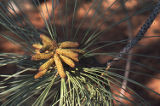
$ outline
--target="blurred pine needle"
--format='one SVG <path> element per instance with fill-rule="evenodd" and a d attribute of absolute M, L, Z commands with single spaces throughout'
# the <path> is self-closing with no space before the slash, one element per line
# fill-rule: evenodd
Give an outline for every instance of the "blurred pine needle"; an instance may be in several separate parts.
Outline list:
<path fill-rule="evenodd" d="M 117 40 L 118 37 L 111 41 L 108 41 L 104 38 L 109 36 L 109 31 L 118 30 L 114 27 L 120 25 L 135 16 L 151 10 L 156 6 L 157 2 L 151 1 L 131 14 L 116 20 L 117 14 L 123 11 L 122 7 L 120 3 L 121 0 L 115 0 L 111 2 L 111 0 L 67 0 L 63 1 L 59 0 L 42 0 L 44 1 L 36 0 L 5 0 L 7 1 L 0 0 L 0 26 L 3 30 L 0 31 L 0 36 L 8 40 L 16 45 L 20 45 L 25 54 L 11 53 L 0 53 L 0 66 L 2 68 L 8 65 L 13 64 L 17 66 L 16 72 L 11 74 L 0 74 L 1 81 L 0 82 L 0 102 L 1 106 L 26 106 L 30 105 L 37 106 L 57 106 L 55 105 L 64 106 L 101 106 L 124 105 L 130 104 L 131 105 L 152 105 L 152 103 L 144 98 L 143 95 L 133 89 L 133 88 L 140 87 L 160 97 L 159 93 L 149 88 L 139 81 L 122 75 L 125 71 L 123 63 L 116 66 L 109 67 L 106 72 L 106 64 L 99 64 L 95 58 L 97 56 L 112 57 L 112 59 L 118 55 L 131 55 L 137 57 L 149 58 L 159 60 L 159 56 L 148 55 L 135 53 L 129 54 L 125 52 L 121 53 L 117 52 L 124 47 L 120 45 L 126 45 L 129 39 L 122 38 Z M 43 44 L 40 38 L 40 34 L 44 34 L 58 43 L 68 41 L 78 42 L 80 45 L 78 49 L 84 50 L 86 52 L 80 55 L 79 59 L 80 61 L 76 63 L 74 68 L 64 65 L 65 72 L 67 76 L 66 78 L 61 78 L 57 73 L 57 69 L 51 66 L 44 76 L 34 80 L 34 75 L 38 72 L 38 68 L 45 62 L 43 60 L 35 61 L 31 60 L 31 57 L 35 52 L 32 46 L 34 44 Z M 137 61 L 131 60 L 130 63 L 149 70 L 154 73 L 159 74 L 159 70 Z M 129 74 L 133 75 L 142 76 L 146 78 L 151 78 L 160 79 L 160 78 L 145 72 L 139 72 L 132 70 L 132 66 Z M 129 83 L 125 89 L 121 88 L 123 80 L 125 80 Z M 117 47 L 115 52 L 114 49 L 108 52 L 103 49 Z M 121 60 L 127 61 L 127 57 L 121 57 Z M 124 5 L 130 0 L 123 0 Z M 125 94 L 121 94 L 120 89 L 124 90 Z M 160 37 L 154 35 L 151 37 Z"/>

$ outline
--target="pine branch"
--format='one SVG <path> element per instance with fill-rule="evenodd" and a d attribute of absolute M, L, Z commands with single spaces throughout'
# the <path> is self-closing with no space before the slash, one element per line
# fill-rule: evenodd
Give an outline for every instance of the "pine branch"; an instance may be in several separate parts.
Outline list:
<path fill-rule="evenodd" d="M 132 50 L 131 50 L 127 53 L 131 54 L 131 55 L 127 55 L 127 59 L 126 64 L 124 76 L 126 79 L 128 78 L 131 70 L 130 71 L 132 56 Z M 131 20 L 132 19 L 128 19 L 127 24 L 128 30 L 127 28 L 128 32 L 129 39 L 132 39 L 133 37 L 133 29 L 132 31 L 133 27 Z M 127 80 L 124 79 L 122 83 L 121 89 L 120 92 L 121 92 L 120 96 L 121 96 L 125 95 L 125 91 L 127 87 Z M 122 8 L 125 13 L 127 17 L 129 16 L 127 8 L 126 8 L 124 0 L 120 0 L 120 2 L 122 6 Z M 120 102 L 122 99 L 121 97 L 121 99 Z M 130 40 L 129 41 L 130 43 Z"/>
<path fill-rule="evenodd" d="M 124 54 L 129 52 L 140 40 L 144 37 L 144 35 L 150 27 L 153 22 L 160 11 L 160 0 L 159 1 L 154 9 L 148 18 L 143 25 L 140 30 L 137 34 L 136 37 L 131 40 L 132 41 L 128 43 L 120 52 L 116 57 L 111 60 L 110 59 L 107 63 L 107 67 L 106 70 L 110 69 L 108 68 L 112 66 L 114 62 L 120 60 L 123 56 Z"/>

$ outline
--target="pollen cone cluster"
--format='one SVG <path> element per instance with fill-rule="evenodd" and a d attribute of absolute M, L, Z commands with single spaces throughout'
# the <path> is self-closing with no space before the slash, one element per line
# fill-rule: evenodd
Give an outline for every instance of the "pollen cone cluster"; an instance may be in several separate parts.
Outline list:
<path fill-rule="evenodd" d="M 36 79 L 44 75 L 50 67 L 52 67 L 56 66 L 58 72 L 61 78 L 65 78 L 66 76 L 62 62 L 66 63 L 68 65 L 73 68 L 75 67 L 75 65 L 74 61 L 77 62 L 79 61 L 78 57 L 79 53 L 84 53 L 84 51 L 80 49 L 76 49 L 78 46 L 79 48 L 79 43 L 76 42 L 66 41 L 59 44 L 57 44 L 55 40 L 52 40 L 48 37 L 44 35 L 40 35 L 41 41 L 42 39 L 42 44 L 37 43 L 32 45 L 35 49 L 35 53 L 36 54 L 32 55 L 32 60 L 38 61 L 39 60 L 43 60 L 43 59 L 47 60 L 46 62 L 42 64 L 39 68 L 39 72 L 33 77 Z"/>

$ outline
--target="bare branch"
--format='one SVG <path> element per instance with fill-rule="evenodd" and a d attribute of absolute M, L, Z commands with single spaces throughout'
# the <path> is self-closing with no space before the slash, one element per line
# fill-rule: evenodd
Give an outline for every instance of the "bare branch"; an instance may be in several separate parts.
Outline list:
<path fill-rule="evenodd" d="M 108 70 L 109 66 L 110 68 L 112 64 L 116 61 L 120 60 L 121 58 L 122 56 L 123 58 L 123 54 L 127 53 L 141 40 L 144 36 L 144 35 L 150 27 L 153 22 L 160 11 L 160 0 L 159 1 L 154 9 L 148 18 L 143 25 L 140 30 L 137 34 L 136 37 L 131 40 L 131 42 L 130 42 L 120 51 L 119 55 L 118 55 L 114 58 L 111 60 L 107 62 L 107 66 L 106 70 Z"/>

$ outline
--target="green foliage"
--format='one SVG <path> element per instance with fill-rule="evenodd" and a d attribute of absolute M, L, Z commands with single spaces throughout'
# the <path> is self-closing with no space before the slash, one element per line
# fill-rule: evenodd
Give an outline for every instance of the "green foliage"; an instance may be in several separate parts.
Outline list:
<path fill-rule="evenodd" d="M 23 106 L 27 105 L 40 106 L 54 105 L 65 106 L 110 106 L 120 104 L 125 105 L 124 99 L 133 105 L 150 105 L 151 103 L 143 98 L 144 97 L 132 88 L 136 87 L 140 87 L 160 97 L 160 94 L 144 85 L 144 83 L 122 75 L 126 71 L 123 66 L 123 62 L 118 66 L 114 66 L 107 70 L 106 69 L 106 64 L 100 64 L 95 59 L 96 56 L 106 56 L 115 57 L 120 53 L 116 53 L 122 45 L 125 45 L 129 39 L 127 38 L 115 39 L 111 41 L 100 40 L 107 36 L 106 33 L 111 33 L 110 30 L 117 31 L 114 27 L 124 22 L 129 20 L 134 16 L 138 15 L 153 9 L 157 2 L 152 1 L 132 14 L 130 15 L 126 15 L 119 20 L 113 21 L 112 18 L 122 11 L 122 5 L 120 5 L 120 0 L 116 0 L 110 5 L 106 7 L 103 7 L 103 3 L 108 3 L 108 0 L 68 0 L 63 1 L 57 0 L 51 0 L 49 5 L 47 0 L 43 0 L 43 7 L 39 0 L 33 0 L 28 2 L 33 9 L 26 11 L 24 5 L 25 1 L 10 0 L 0 2 L 0 24 L 4 29 L 0 33 L 1 36 L 12 42 L 21 46 L 25 53 L 22 55 L 14 53 L 0 53 L 0 68 L 10 64 L 14 64 L 18 67 L 16 72 L 10 75 L 6 74 L 0 75 L 4 79 L 0 81 L 0 102 L 2 102 L 2 106 L 10 105 Z M 34 80 L 34 75 L 38 72 L 38 68 L 44 61 L 32 61 L 30 57 L 34 54 L 34 50 L 31 44 L 42 43 L 39 37 L 41 34 L 45 34 L 59 43 L 65 41 L 75 41 L 80 43 L 80 49 L 87 51 L 79 57 L 80 61 L 77 63 L 75 68 L 71 68 L 67 66 L 64 66 L 67 78 L 60 78 L 55 68 L 51 67 L 43 77 Z M 159 70 L 144 64 L 135 60 L 131 60 L 132 63 L 142 68 L 149 69 L 150 73 L 136 71 L 131 69 L 130 71 L 131 75 L 135 75 L 150 78 L 159 79 L 160 78 L 149 74 L 154 72 L 154 73 L 158 74 Z M 40 16 L 44 23 L 45 28 L 37 28 L 32 22 L 32 17 L 30 20 L 29 14 L 33 12 L 33 11 Z M 129 55 L 139 57 L 155 59 L 159 60 L 160 56 L 156 56 L 141 54 L 132 54 L 124 53 L 124 55 Z M 100 52 L 104 49 L 109 47 L 113 48 L 119 46 L 117 51 L 106 52 L 106 51 Z M 82 18 L 78 17 L 78 10 L 82 8 L 85 10 L 84 16 Z M 124 79 L 130 84 L 126 86 L 126 89 L 122 88 L 122 83 Z M 122 60 L 126 61 L 128 57 L 123 57 Z M 120 89 L 124 90 L 126 94 L 121 93 Z M 85 8 L 84 4 L 88 4 L 88 9 Z M 129 0 L 123 0 L 124 5 Z M 101 30 L 102 26 L 105 26 L 105 30 Z M 52 8 L 50 13 L 49 6 Z M 155 38 L 160 36 L 151 36 Z M 126 96 L 128 93 L 131 97 Z M 108 11 L 110 15 L 106 15 Z M 5 31 L 9 31 L 6 35 Z M 113 8 L 114 5 L 116 9 Z"/>

